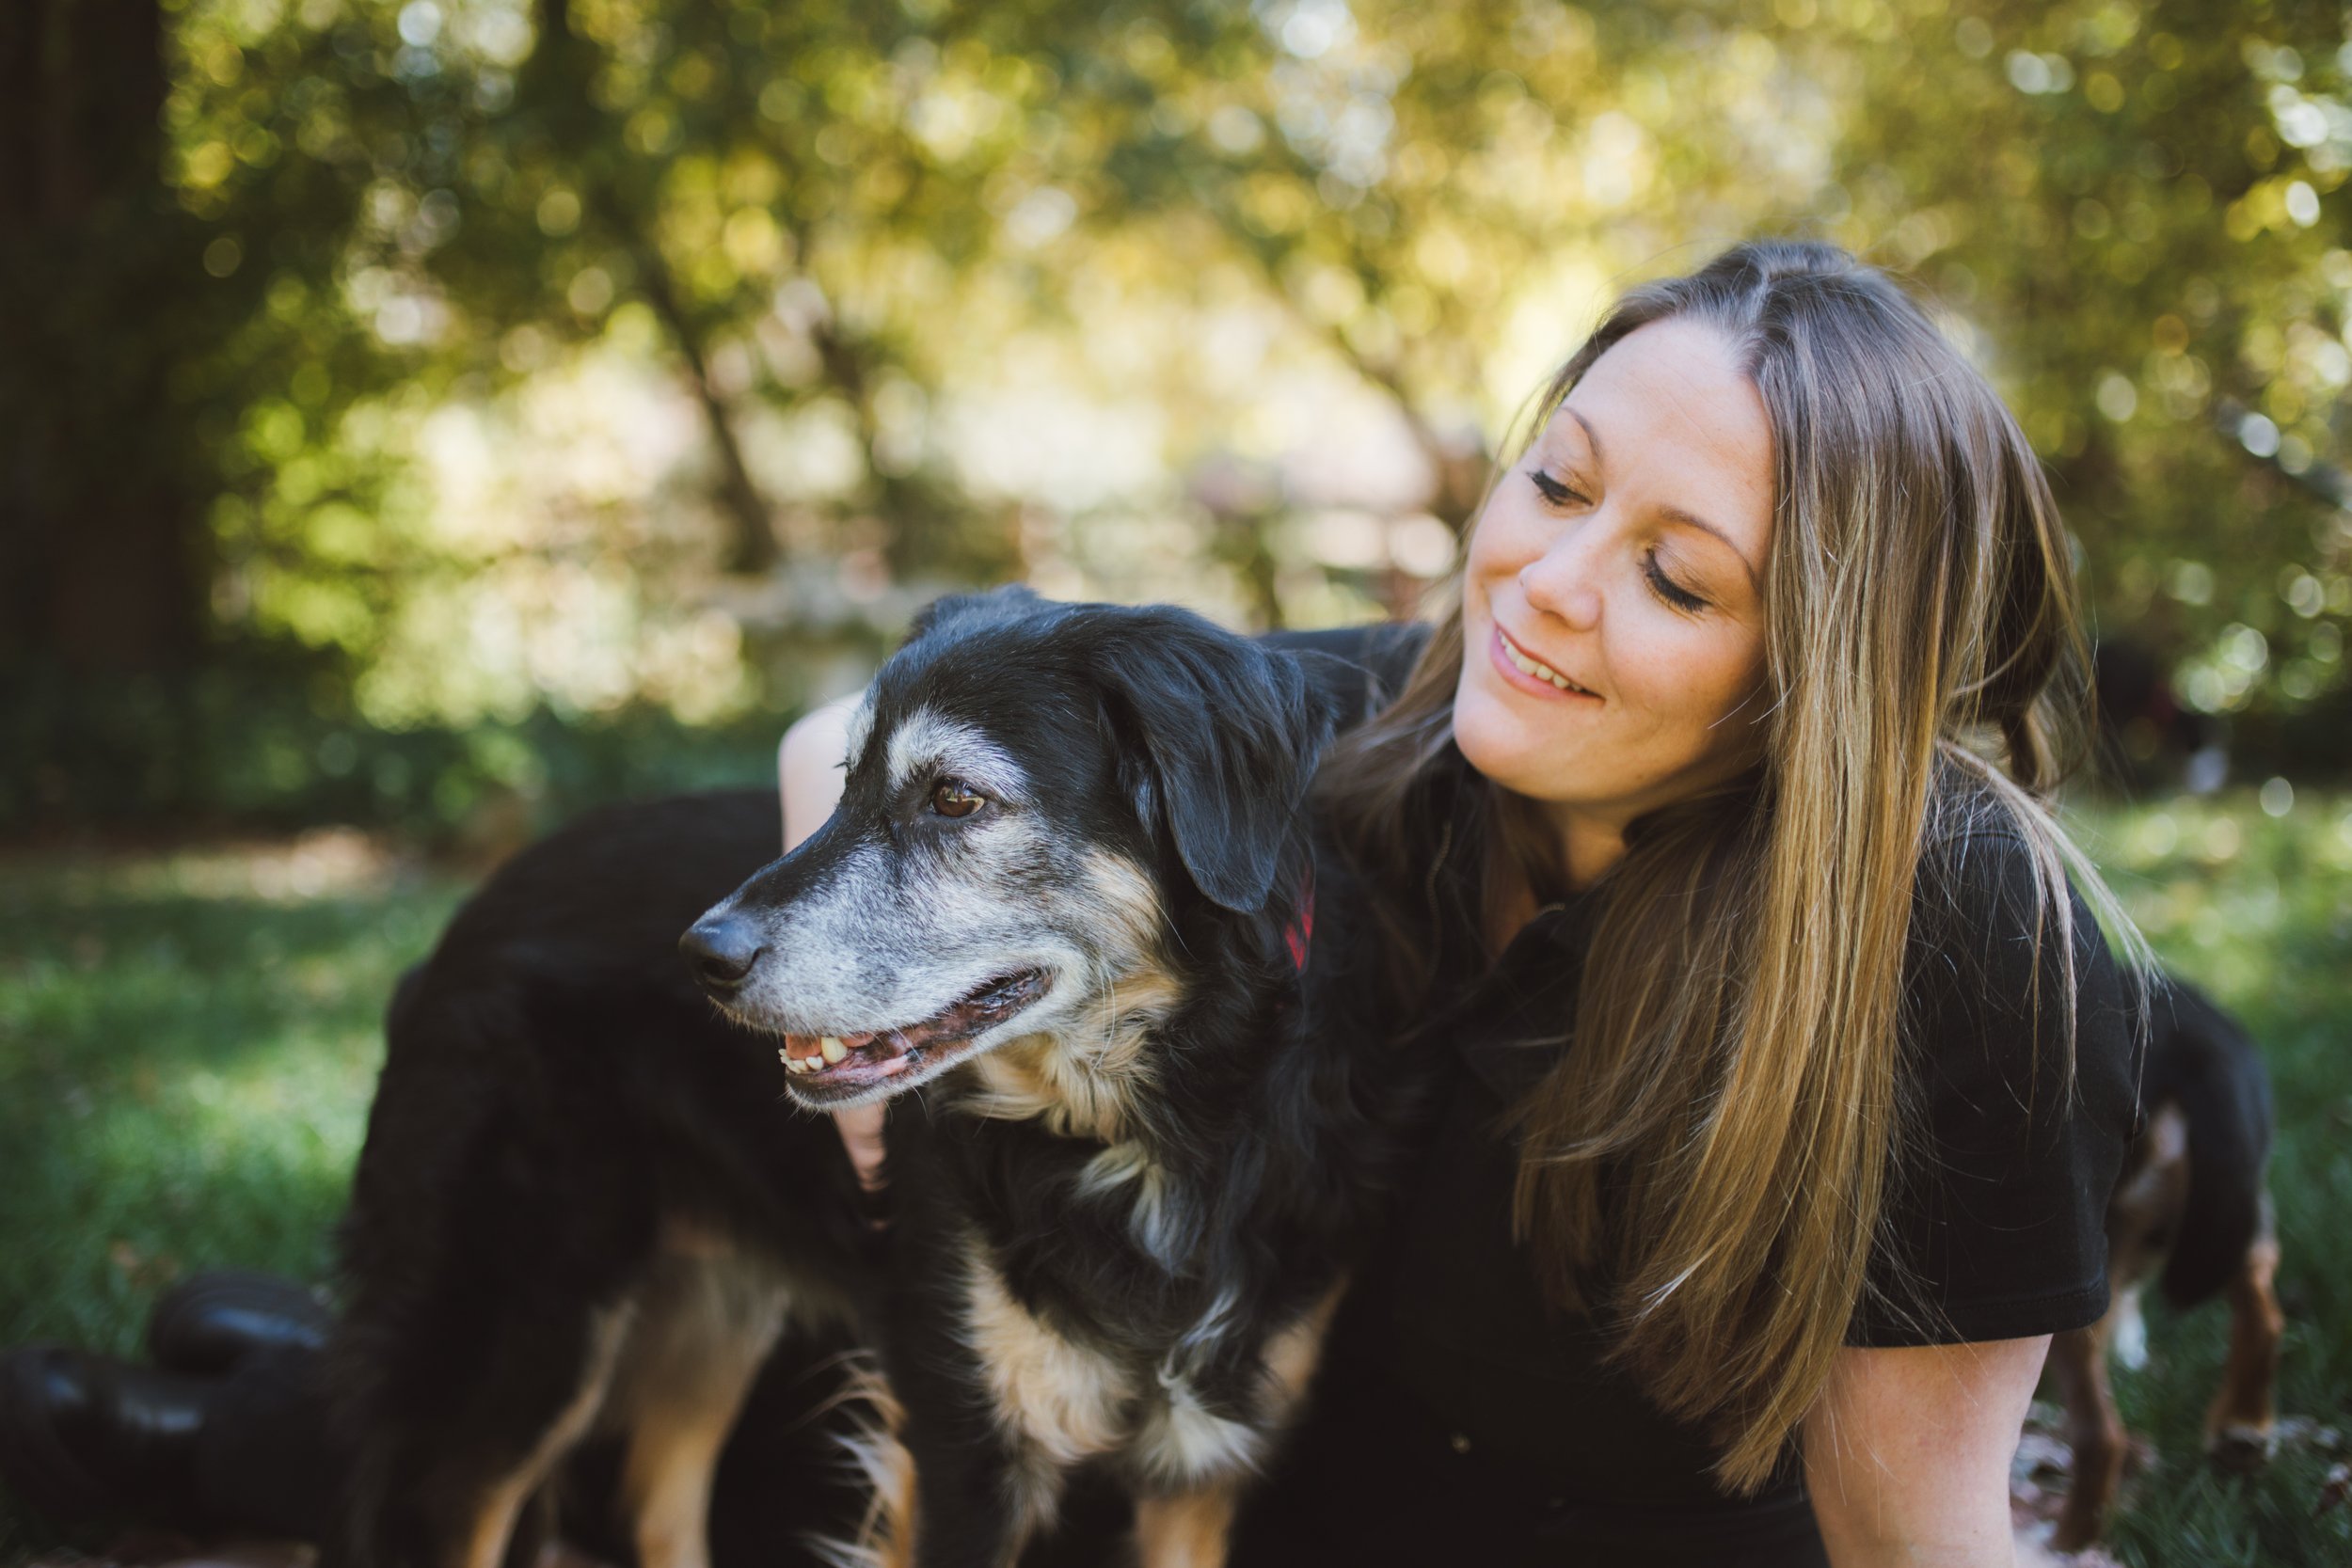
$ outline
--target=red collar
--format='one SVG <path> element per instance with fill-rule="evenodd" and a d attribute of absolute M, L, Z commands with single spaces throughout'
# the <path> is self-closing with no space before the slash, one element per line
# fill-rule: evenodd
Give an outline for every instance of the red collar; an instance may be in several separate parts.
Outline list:
<path fill-rule="evenodd" d="M 1314 910 L 1314 878 L 1312 866 L 1310 863 L 1304 875 L 1297 902 L 1292 915 L 1283 927 L 1283 937 L 1296 972 L 1303 973 L 1306 968 L 1313 928 Z"/>

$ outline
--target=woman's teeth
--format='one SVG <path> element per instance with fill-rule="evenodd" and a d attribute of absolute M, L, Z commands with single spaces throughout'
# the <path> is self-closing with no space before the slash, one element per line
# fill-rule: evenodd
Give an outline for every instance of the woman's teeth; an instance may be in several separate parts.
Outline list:
<path fill-rule="evenodd" d="M 1568 680 L 1542 663 L 1528 657 L 1506 638 L 1502 639 L 1502 646 L 1507 657 L 1516 667 L 1524 673 L 1551 684 L 1561 690 L 1594 695 L 1589 689 Z"/>

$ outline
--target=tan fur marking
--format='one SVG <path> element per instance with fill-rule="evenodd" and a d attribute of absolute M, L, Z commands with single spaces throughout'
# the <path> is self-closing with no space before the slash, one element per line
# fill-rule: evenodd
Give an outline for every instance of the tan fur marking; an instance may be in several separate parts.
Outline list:
<path fill-rule="evenodd" d="M 1100 960 L 1096 974 L 1079 980 L 1091 990 L 1085 1010 L 1057 1033 L 1027 1036 L 1000 1044 L 973 1064 L 978 1090 L 963 1107 L 977 1116 L 1040 1121 L 1057 1134 L 1115 1143 L 1124 1136 L 1136 1096 L 1151 1085 L 1143 1051 L 1146 1036 L 1181 1003 L 1184 989 L 1164 956 L 1166 915 L 1150 875 L 1120 857 L 1097 850 L 1087 855 L 1082 878 L 1091 896 Z"/>
<path fill-rule="evenodd" d="M 2071 1553 L 2083 1550 L 2099 1540 L 2119 1489 L 2129 1439 L 2115 1405 L 2109 1383 L 2106 1349 L 2111 1315 L 2090 1327 L 2058 1334 L 2053 1338 L 2046 1364 L 2058 1384 L 2067 1416 L 2067 1431 L 2073 1456 L 2069 1491 L 2051 1544 L 2058 1551 Z"/>
<path fill-rule="evenodd" d="M 1266 1397 L 1269 1420 L 1277 1426 L 1287 1424 L 1296 1414 L 1320 1360 L 1323 1344 L 1349 1282 L 1343 1275 L 1306 1315 L 1270 1338 L 1262 1358 L 1267 1374 Z"/>
<path fill-rule="evenodd" d="M 869 1503 L 852 1541 L 818 1540 L 810 1543 L 815 1555 L 834 1568 L 914 1568 L 916 1477 L 912 1456 L 896 1434 L 903 1428 L 906 1414 L 879 1368 L 863 1355 L 852 1358 L 845 1386 L 818 1412 L 823 1415 L 843 1407 L 865 1407 L 842 1440 L 843 1454 L 852 1473 L 866 1482 Z"/>
<path fill-rule="evenodd" d="M 2285 1318 L 2273 1290 L 2280 1251 L 2268 1196 L 2263 1198 L 2262 1227 L 2228 1292 L 2233 1316 L 2228 1354 L 2220 1386 L 2206 1420 L 2206 1447 L 2217 1465 L 2242 1472 L 2268 1460 L 2275 1445 L 2275 1385 Z"/>
<path fill-rule="evenodd" d="M 1261 1356 L 1262 1376 L 1254 1409 L 1243 1420 L 1220 1415 L 1204 1406 L 1184 1379 L 1164 1371 L 1161 1386 L 1135 1440 L 1134 1455 L 1152 1475 L 1172 1489 L 1214 1488 L 1256 1471 L 1264 1458 L 1268 1438 L 1290 1421 L 1296 1412 L 1319 1359 L 1322 1343 L 1346 1286 L 1343 1279 L 1297 1321 L 1267 1339 Z"/>
<path fill-rule="evenodd" d="M 544 1430 L 541 1438 L 517 1465 L 485 1488 L 476 1503 L 451 1560 L 458 1568 L 500 1568 L 522 1506 L 535 1493 L 556 1463 L 589 1431 L 611 1381 L 634 1313 L 625 1307 L 602 1315 L 591 1325 L 589 1349 L 579 1389 Z"/>
<path fill-rule="evenodd" d="M 2190 1178 L 2186 1117 L 2179 1104 L 2168 1101 L 2152 1111 L 2146 1130 L 2131 1148 L 2108 1211 L 2110 1311 L 2097 1325 L 2054 1337 L 2048 1364 L 2063 1396 L 2074 1455 L 2071 1487 L 2052 1543 L 2059 1551 L 2082 1551 L 2099 1541 L 2116 1501 L 2130 1441 L 2111 1394 L 2107 1359 L 2116 1339 L 2135 1326 L 2137 1291 L 2163 1265 L 2167 1243 L 2181 1223 Z M 2264 1197 L 2262 1229 L 2230 1285 L 2232 1329 L 2229 1359 L 2206 1422 L 2206 1448 L 2216 1465 L 2235 1471 L 2260 1465 L 2274 1443 L 2277 1356 L 2284 1322 L 2271 1287 L 2279 1255 L 2268 1197 Z"/>
<path fill-rule="evenodd" d="M 2163 1262 L 2165 1244 L 2178 1226 L 2185 1205 L 2189 1177 L 2186 1116 L 2180 1105 L 2168 1100 L 2153 1110 L 2141 1135 L 2127 1151 L 2125 1166 L 2109 1201 L 2107 1231 L 2111 1240 L 2108 1264 L 2111 1288 L 2119 1291 L 2133 1288 L 2155 1273 Z"/>
<path fill-rule="evenodd" d="M 1167 913 L 1158 895 L 1156 879 L 1145 868 L 1108 851 L 1094 850 L 1086 855 L 1084 873 L 1086 881 L 1107 920 L 1117 923 L 1119 946 L 1140 956 L 1157 949 L 1167 927 Z"/>
<path fill-rule="evenodd" d="M 2088 1548 L 2101 1537 L 2118 1494 L 2128 1451 L 2128 1434 L 2113 1400 L 2107 1358 L 2119 1335 L 2131 1332 L 2138 1286 L 2162 1265 L 2162 1241 L 2177 1227 L 2187 1191 L 2186 1122 L 2180 1105 L 2168 1101 L 2152 1111 L 2147 1127 L 2128 1150 L 2108 1209 L 2110 1308 L 2096 1325 L 2054 1336 L 2046 1363 L 2062 1397 L 2073 1457 L 2069 1492 L 2053 1538 L 2054 1546 L 2068 1553 Z"/>
<path fill-rule="evenodd" d="M 1136 1393 L 1127 1376 L 1115 1363 L 1063 1338 L 1036 1320 L 1012 1298 L 996 1271 L 975 1245 L 968 1259 L 968 1335 L 995 1401 L 997 1414 L 1012 1433 L 1056 1467 L 1067 1467 L 1111 1449 L 1120 1439 Z"/>
<path fill-rule="evenodd" d="M 760 1365 L 781 1331 L 787 1308 L 786 1295 L 772 1275 L 739 1255 L 723 1237 L 673 1223 L 663 1240 L 669 1245 L 641 1298 L 643 1305 L 608 1423 L 624 1425 L 628 1438 L 620 1493 L 642 1568 L 708 1568 L 707 1511 L 715 1463 Z"/>
<path fill-rule="evenodd" d="M 1235 1489 L 1228 1484 L 1166 1497 L 1138 1498 L 1136 1505 L 1136 1540 L 1142 1568 L 1223 1568 L 1237 1500 Z"/>

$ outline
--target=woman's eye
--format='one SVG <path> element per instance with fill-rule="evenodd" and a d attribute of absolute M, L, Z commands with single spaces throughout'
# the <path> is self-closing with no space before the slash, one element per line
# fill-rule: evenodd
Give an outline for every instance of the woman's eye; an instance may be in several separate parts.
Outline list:
<path fill-rule="evenodd" d="M 946 779 L 939 782 L 931 791 L 930 803 L 934 813 L 948 818 L 960 818 L 967 816 L 977 811 L 984 802 L 985 797 L 971 789 L 961 780 Z"/>
<path fill-rule="evenodd" d="M 1571 485 L 1540 469 L 1531 472 L 1532 482 L 1544 499 L 1554 505 L 1565 505 L 1583 500 L 1584 497 Z"/>
<path fill-rule="evenodd" d="M 1708 601 L 1679 585 L 1665 574 L 1654 551 L 1645 555 L 1643 562 L 1644 573 L 1652 589 L 1664 602 L 1684 612 L 1693 612 L 1707 608 Z"/>

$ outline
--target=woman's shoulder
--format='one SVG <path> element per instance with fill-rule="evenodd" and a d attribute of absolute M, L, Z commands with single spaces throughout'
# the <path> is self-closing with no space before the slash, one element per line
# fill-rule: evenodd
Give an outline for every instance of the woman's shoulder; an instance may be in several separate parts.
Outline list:
<path fill-rule="evenodd" d="M 1965 810 L 1942 812 L 1923 848 L 1904 990 L 1901 1089 L 1909 1132 L 1890 1190 L 1883 1251 L 1923 1296 L 1887 1287 L 1884 1300 L 1907 1296 L 1929 1308 L 1927 1316 L 1865 1311 L 1854 1342 L 1875 1344 L 2006 1338 L 2082 1325 L 2105 1308 L 2104 1207 L 2138 1119 L 2139 1032 L 2133 1024 L 2120 972 L 2087 899 L 2055 867 L 2054 853 L 2015 813 L 1978 799 Z"/>
<path fill-rule="evenodd" d="M 2046 851 L 2023 825 L 1989 817 L 1935 839 L 1925 849 L 1904 990 L 1899 1085 L 1906 1132 L 1897 1147 L 1868 1295 L 1850 1333 L 1851 1344 L 1897 1345 L 2017 1338 L 2084 1326 L 2106 1309 L 2105 1209 L 2138 1122 L 2139 1042 L 2115 961 L 2088 903 L 2071 883 L 2052 897 Z"/>
<path fill-rule="evenodd" d="M 1951 965 L 1972 956 L 1998 972 L 2013 972 L 2042 945 L 2042 937 L 2071 932 L 2074 951 L 2087 959 L 2105 959 L 2106 944 L 2080 886 L 2067 869 L 2059 842 L 2004 790 L 1948 758 L 1939 764 L 1922 838 L 1915 884 L 1914 941 L 1942 949 Z"/>
<path fill-rule="evenodd" d="M 2009 1078 L 2040 1079 L 2044 1053 L 2099 1076 L 2128 1053 L 2122 976 L 2093 909 L 2062 865 L 2058 848 L 1989 785 L 1947 774 L 1940 782 L 1916 879 L 1905 994 L 1908 1031 L 1931 1059 L 1950 1068 L 1976 1062 Z"/>
<path fill-rule="evenodd" d="M 2026 964 L 2051 933 L 2072 933 L 2074 952 L 2086 959 L 2103 959 L 2107 952 L 2096 919 L 2075 880 L 2067 874 L 2058 847 L 2003 792 L 1962 765 L 1940 761 L 1922 839 L 1915 885 L 1914 942 L 1941 950 L 1949 968 L 1972 957 L 1996 973 L 2010 973 Z"/>

